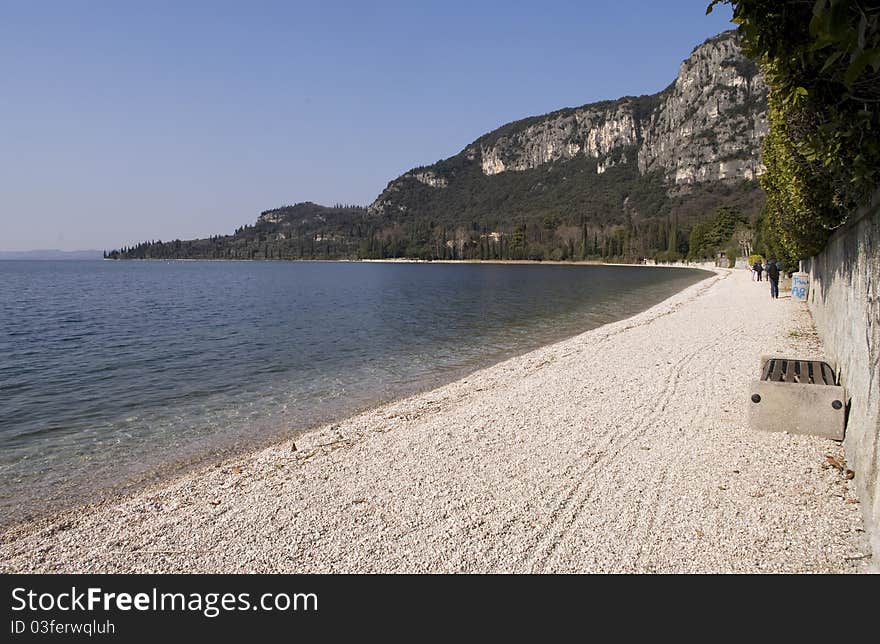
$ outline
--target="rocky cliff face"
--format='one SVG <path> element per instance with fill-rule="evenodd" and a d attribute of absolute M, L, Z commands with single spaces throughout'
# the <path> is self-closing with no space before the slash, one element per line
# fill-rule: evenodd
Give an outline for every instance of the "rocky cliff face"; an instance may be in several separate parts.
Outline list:
<path fill-rule="evenodd" d="M 484 176 L 523 172 L 550 163 L 584 159 L 592 161 L 596 175 L 618 165 L 635 164 L 640 174 L 659 172 L 670 186 L 754 178 L 761 172 L 760 145 L 767 130 L 766 101 L 767 90 L 754 64 L 742 55 L 735 31 L 722 33 L 697 47 L 681 66 L 675 82 L 659 94 L 608 101 L 560 111 L 509 124 L 477 140 L 456 157 L 426 168 L 418 168 L 393 181 L 368 209 L 373 216 L 405 211 L 414 205 L 405 203 L 406 182 L 416 180 L 437 190 L 455 190 L 456 178 L 468 173 L 468 166 L 476 166 Z"/>
<path fill-rule="evenodd" d="M 488 176 L 507 171 L 519 171 L 534 168 L 545 163 L 562 159 L 571 159 L 580 153 L 595 158 L 603 158 L 620 148 L 636 144 L 639 137 L 639 122 L 634 114 L 631 102 L 624 101 L 611 107 L 586 107 L 558 114 L 512 134 L 479 146 L 482 171 Z"/>
<path fill-rule="evenodd" d="M 768 129 L 766 107 L 767 88 L 753 63 L 741 54 L 735 32 L 727 32 L 696 48 L 688 59 L 682 63 L 674 85 L 666 91 L 660 103 L 642 126 L 643 138 L 639 148 L 638 161 L 640 172 L 661 169 L 668 179 L 678 184 L 731 179 L 753 179 L 763 170 L 760 161 L 760 144 Z"/>

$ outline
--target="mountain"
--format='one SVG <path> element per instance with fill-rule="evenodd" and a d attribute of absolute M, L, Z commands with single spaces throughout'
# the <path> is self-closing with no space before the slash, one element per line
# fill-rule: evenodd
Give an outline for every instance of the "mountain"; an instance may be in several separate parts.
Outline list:
<path fill-rule="evenodd" d="M 761 173 L 760 146 L 767 129 L 767 89 L 755 65 L 741 53 L 737 34 L 730 30 L 704 42 L 681 64 L 676 81 L 657 94 L 623 98 L 564 109 L 510 123 L 475 140 L 455 156 L 410 170 L 390 183 L 368 208 L 299 204 L 263 212 L 255 224 L 238 230 L 234 235 L 187 242 L 153 242 L 112 254 L 121 257 L 313 258 L 370 257 L 579 259 L 584 258 L 633 259 L 665 253 L 687 253 L 689 230 L 722 206 L 737 208 L 746 218 L 756 216 L 764 200 L 755 178 Z"/>

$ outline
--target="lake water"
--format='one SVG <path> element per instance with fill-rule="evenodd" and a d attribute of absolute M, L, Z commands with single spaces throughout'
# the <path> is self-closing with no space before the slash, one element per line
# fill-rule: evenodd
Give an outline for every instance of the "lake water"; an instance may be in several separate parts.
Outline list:
<path fill-rule="evenodd" d="M 0 524 L 8 524 L 67 504 L 94 500 L 96 495 L 119 491 L 241 447 L 305 429 L 377 403 L 437 385 L 512 355 L 632 315 L 707 276 L 697 270 L 606 266 L 228 262 L 0 261 Z"/>

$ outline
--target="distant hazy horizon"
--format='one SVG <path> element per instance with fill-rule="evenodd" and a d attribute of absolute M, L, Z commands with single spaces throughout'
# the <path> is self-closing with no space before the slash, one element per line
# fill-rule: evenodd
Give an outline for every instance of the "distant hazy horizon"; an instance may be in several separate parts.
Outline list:
<path fill-rule="evenodd" d="M 102 259 L 104 251 L 95 249 L 76 249 L 70 250 L 50 249 L 6 250 L 0 249 L 0 260 L 73 260 Z"/>
<path fill-rule="evenodd" d="M 0 73 L 5 81 L 0 101 L 0 174 L 0 246 L 1 250 L 119 248 L 151 239 L 188 239 L 228 233 L 255 221 L 260 211 L 297 202 L 369 204 L 391 180 L 413 167 L 452 156 L 481 135 L 513 120 L 601 100 L 658 92 L 674 79 L 680 64 L 703 40 L 731 27 L 728 5 L 704 15 L 708 0 L 618 3 L 557 1 L 540 5 L 452 1 L 440 3 L 267 2 L 255 7 L 241 3 L 169 3 L 161 0 L 150 3 L 22 3 L 6 5 L 0 27 Z"/>

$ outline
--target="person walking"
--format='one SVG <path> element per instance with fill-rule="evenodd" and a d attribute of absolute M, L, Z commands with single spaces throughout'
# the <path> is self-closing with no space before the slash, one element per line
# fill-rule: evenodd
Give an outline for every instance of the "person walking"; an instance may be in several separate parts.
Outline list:
<path fill-rule="evenodd" d="M 780 272 L 775 259 L 769 259 L 766 270 L 768 279 L 770 282 L 770 291 L 772 299 L 778 299 L 779 294 L 779 290 L 778 286 L 779 282 Z"/>
<path fill-rule="evenodd" d="M 756 261 L 753 267 L 752 267 L 756 277 L 756 282 L 762 282 L 762 277 L 763 267 L 760 261 Z"/>

